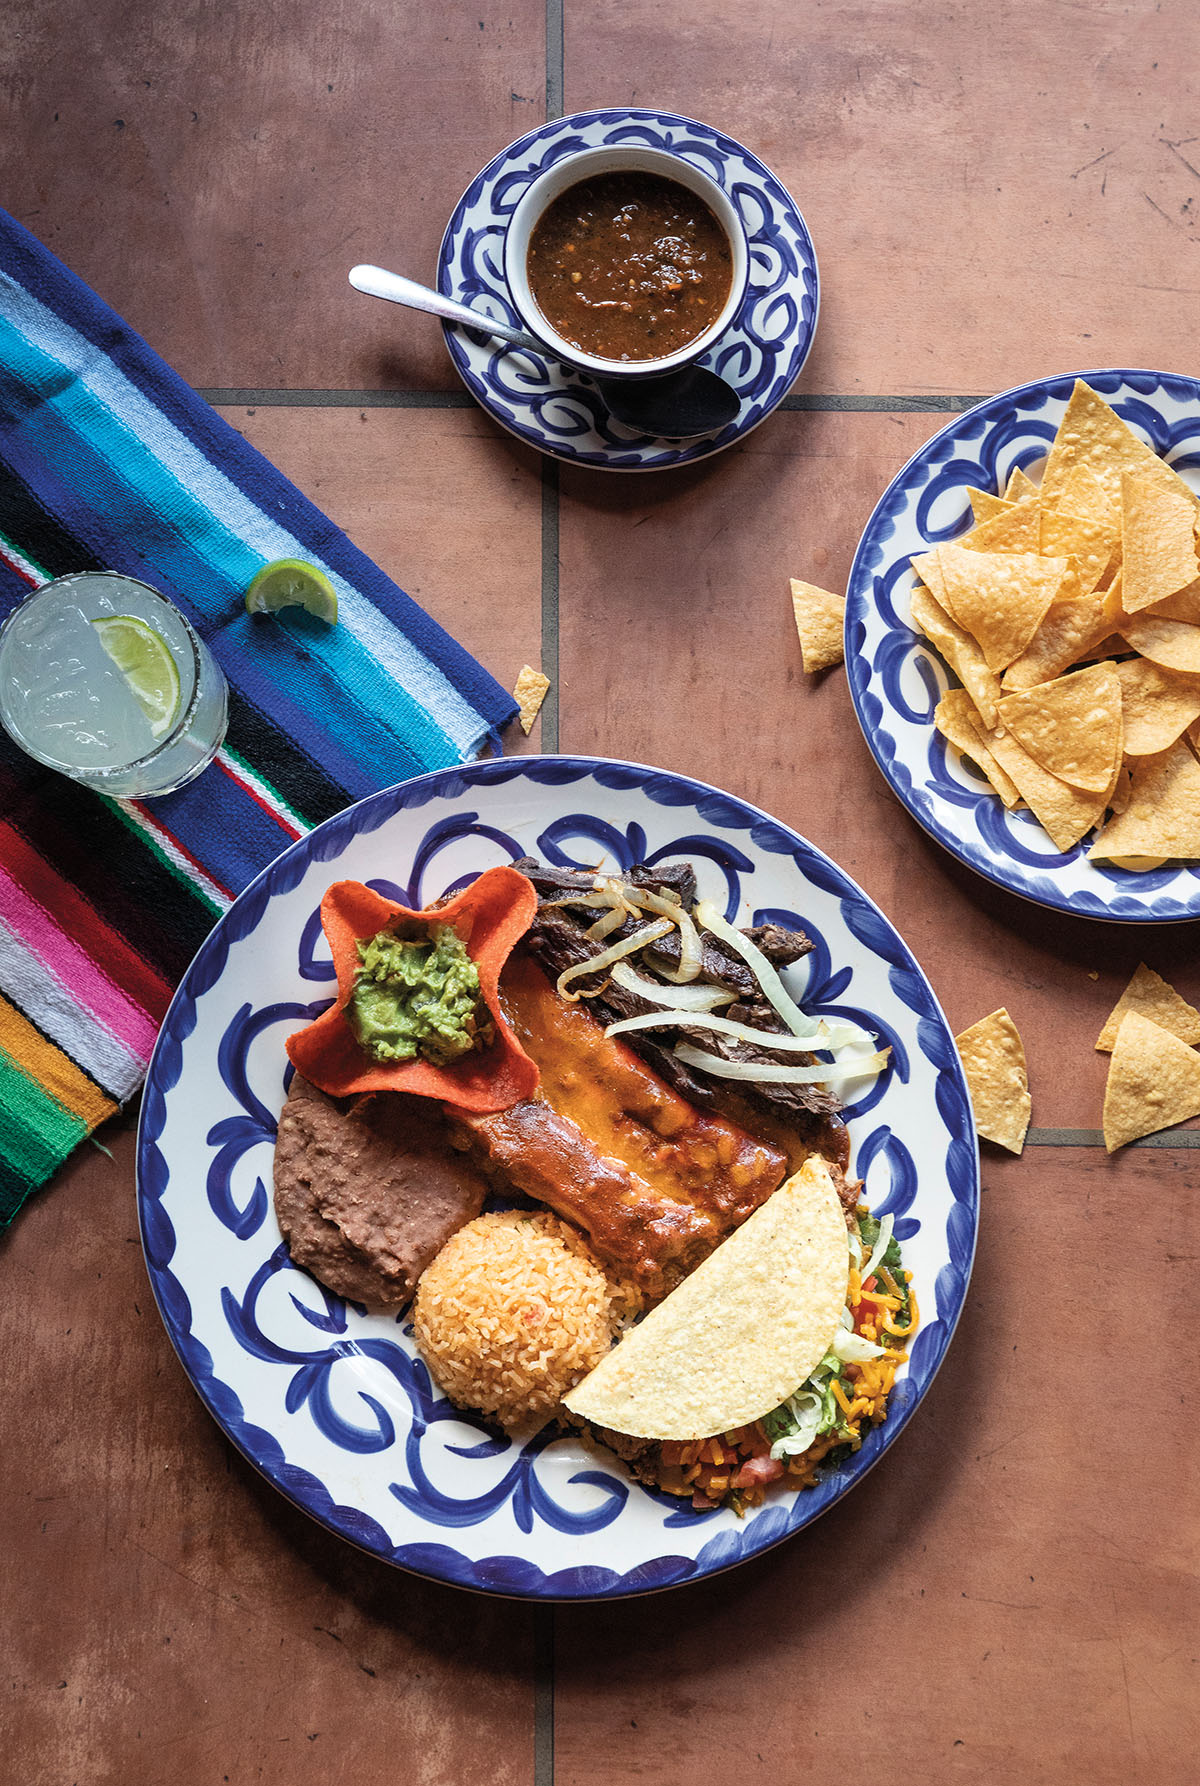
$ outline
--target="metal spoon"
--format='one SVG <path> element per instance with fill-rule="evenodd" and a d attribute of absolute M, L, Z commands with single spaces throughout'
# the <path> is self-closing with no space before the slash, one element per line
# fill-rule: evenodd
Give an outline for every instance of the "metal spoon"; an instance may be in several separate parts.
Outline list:
<path fill-rule="evenodd" d="M 739 412 L 741 399 L 734 388 L 716 374 L 702 367 L 686 366 L 677 371 L 651 378 L 622 380 L 592 377 L 612 417 L 626 426 L 649 435 L 670 438 L 692 437 L 713 432 L 729 423 Z M 371 265 L 358 265 L 349 272 L 349 282 L 360 292 L 442 317 L 536 353 L 555 357 L 545 343 L 523 330 L 515 328 L 404 277 Z"/>

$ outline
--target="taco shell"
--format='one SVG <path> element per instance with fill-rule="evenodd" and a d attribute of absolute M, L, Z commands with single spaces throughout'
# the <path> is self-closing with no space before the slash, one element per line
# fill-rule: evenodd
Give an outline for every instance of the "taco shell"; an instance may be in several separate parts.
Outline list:
<path fill-rule="evenodd" d="M 849 1256 L 845 1217 L 826 1163 L 815 1154 L 611 1350 L 563 1400 L 570 1412 L 598 1427 L 635 1437 L 688 1442 L 732 1430 L 765 1416 L 797 1390 L 828 1351 L 847 1299 Z"/>

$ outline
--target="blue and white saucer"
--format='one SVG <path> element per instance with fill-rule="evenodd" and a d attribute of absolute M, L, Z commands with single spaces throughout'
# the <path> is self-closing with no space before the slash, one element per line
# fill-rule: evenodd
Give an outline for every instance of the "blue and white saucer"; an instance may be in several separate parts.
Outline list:
<path fill-rule="evenodd" d="M 701 460 L 731 445 L 758 425 L 782 401 L 804 365 L 815 334 L 819 302 L 817 261 L 806 223 L 791 197 L 772 173 L 740 143 L 703 124 L 668 113 L 644 110 L 602 110 L 575 114 L 528 132 L 495 157 L 473 181 L 455 209 L 440 247 L 438 289 L 515 326 L 523 326 L 512 304 L 502 264 L 506 222 L 529 182 L 565 156 L 586 148 L 641 144 L 669 151 L 690 161 L 723 187 L 741 214 L 751 249 L 747 296 L 731 327 L 698 362 L 730 381 L 741 397 L 741 408 L 730 424 L 710 435 L 680 442 L 643 435 L 612 420 L 590 379 L 547 355 L 510 348 L 453 324 L 444 325 L 449 352 L 469 391 L 498 422 L 525 442 L 557 458 L 610 470 L 635 471 L 659 469 Z"/>

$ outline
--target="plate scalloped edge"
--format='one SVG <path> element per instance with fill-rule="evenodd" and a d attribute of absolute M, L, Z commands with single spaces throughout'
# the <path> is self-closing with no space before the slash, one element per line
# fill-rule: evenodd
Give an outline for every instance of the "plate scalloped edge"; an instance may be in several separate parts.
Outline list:
<path fill-rule="evenodd" d="M 632 1596 L 710 1575 L 769 1549 L 836 1503 L 867 1472 L 906 1426 L 944 1358 L 965 1298 L 974 1255 L 980 1196 L 978 1156 L 966 1086 L 948 1027 L 924 975 L 899 935 L 863 892 L 821 852 L 769 815 L 707 784 L 644 766 L 576 756 L 487 761 L 436 772 L 380 792 L 335 816 L 283 852 L 245 891 L 202 944 L 167 1011 L 147 1076 L 137 1139 L 139 1217 L 150 1279 L 167 1331 L 201 1399 L 242 1454 L 294 1503 L 340 1536 L 382 1559 L 419 1574 L 499 1595 L 574 1600 Z M 802 861 L 805 873 L 851 899 L 873 946 L 889 938 L 888 980 L 917 1020 L 922 1049 L 937 1072 L 937 1106 L 947 1131 L 946 1175 L 951 1198 L 946 1230 L 948 1261 L 937 1273 L 935 1319 L 926 1318 L 914 1344 L 908 1374 L 897 1383 L 886 1423 L 870 1431 L 859 1454 L 787 1505 L 766 1505 L 735 1529 L 720 1532 L 694 1556 L 662 1554 L 623 1572 L 590 1564 L 547 1574 L 525 1557 L 504 1554 L 471 1560 L 446 1544 L 394 1544 L 377 1521 L 353 1507 L 337 1504 L 318 1475 L 289 1462 L 276 1437 L 248 1420 L 237 1393 L 217 1375 L 212 1354 L 193 1332 L 189 1297 L 171 1268 L 176 1245 L 175 1230 L 163 1206 L 169 1171 L 159 1144 L 166 1121 L 166 1098 L 182 1074 L 182 1046 L 196 1025 L 198 999 L 217 982 L 232 946 L 257 928 L 273 896 L 298 886 L 311 861 L 334 859 L 350 838 L 377 829 L 396 812 L 472 788 L 523 779 L 558 786 L 588 778 L 616 791 L 635 787 L 657 805 L 690 808 L 726 829 L 749 831 L 758 847 Z"/>

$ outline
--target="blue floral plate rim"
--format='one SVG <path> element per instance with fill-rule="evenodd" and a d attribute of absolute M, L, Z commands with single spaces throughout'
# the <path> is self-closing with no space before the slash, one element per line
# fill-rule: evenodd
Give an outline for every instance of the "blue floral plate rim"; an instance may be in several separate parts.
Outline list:
<path fill-rule="evenodd" d="M 473 303 L 486 296 L 504 319 L 522 326 L 510 300 L 500 257 L 481 279 L 474 257 L 484 236 L 503 234 L 494 209 L 495 187 L 506 180 L 524 186 L 571 135 L 589 132 L 587 147 L 639 132 L 640 138 L 677 151 L 671 132 L 692 133 L 683 146 L 709 158 L 706 171 L 720 182 L 725 162 L 736 156 L 754 177 L 757 199 L 767 196 L 774 207 L 775 231 L 792 266 L 782 268 L 774 286 L 755 285 L 754 265 L 775 251 L 764 211 L 758 235 L 751 234 L 751 286 L 731 327 L 698 362 L 728 378 L 743 394 L 742 411 L 719 433 L 691 441 L 668 441 L 637 435 L 610 422 L 590 381 L 547 356 L 516 354 L 449 324 L 442 325 L 448 352 L 468 391 L 504 429 L 527 444 L 563 461 L 606 471 L 632 473 L 670 468 L 707 459 L 745 437 L 776 409 L 800 375 L 815 338 L 820 306 L 819 272 L 811 235 L 798 205 L 771 169 L 740 141 L 702 121 L 656 108 L 601 108 L 571 113 L 528 130 L 499 151 L 471 181 L 452 212 L 439 249 L 437 283 L 443 293 Z M 525 392 L 505 383 L 504 367 L 523 360 L 536 370 Z M 542 144 L 545 156 L 526 172 L 519 164 Z M 765 308 L 766 323 L 756 329 L 747 321 L 755 307 Z M 782 323 L 768 336 L 771 313 L 780 308 Z M 468 229 L 466 220 L 487 196 L 478 221 Z M 551 425 L 537 411 L 555 416 Z"/>
<path fill-rule="evenodd" d="M 559 756 L 493 760 L 433 772 L 365 798 L 294 843 L 254 880 L 210 933 L 189 968 L 166 1014 L 148 1071 L 137 1138 L 138 1208 L 147 1267 L 164 1325 L 200 1398 L 242 1455 L 291 1501 L 329 1529 L 377 1557 L 423 1576 L 504 1596 L 553 1600 L 592 1600 L 648 1593 L 722 1571 L 767 1549 L 810 1524 L 861 1480 L 906 1427 L 943 1360 L 963 1307 L 974 1257 L 980 1196 L 978 1151 L 965 1081 L 948 1026 L 925 975 L 890 922 L 845 873 L 797 833 L 757 807 L 708 784 L 648 766 L 597 758 Z M 744 833 L 760 849 L 789 858 L 814 889 L 821 885 L 852 913 L 865 948 L 887 942 L 887 982 L 914 1017 L 914 1038 L 922 1068 L 932 1070 L 937 1112 L 946 1132 L 946 1263 L 939 1268 L 934 1304 L 926 1309 L 906 1377 L 898 1383 L 887 1422 L 870 1433 L 860 1453 L 791 1503 L 762 1506 L 734 1531 L 720 1531 L 692 1554 L 668 1549 L 625 1570 L 590 1563 L 546 1573 L 528 1554 L 470 1557 L 450 1543 L 393 1544 L 379 1523 L 353 1505 L 336 1502 L 320 1475 L 290 1460 L 277 1435 L 248 1420 L 235 1384 L 219 1376 L 212 1353 L 196 1335 L 187 1290 L 172 1268 L 177 1236 L 163 1204 L 171 1181 L 160 1145 L 170 1118 L 169 1100 L 180 1080 L 183 1046 L 196 1027 L 199 1003 L 218 986 L 232 947 L 258 929 L 273 899 L 298 886 L 312 862 L 334 863 L 352 840 L 438 798 L 480 794 L 516 780 L 554 789 L 590 780 L 613 792 L 635 791 L 656 805 L 698 814 L 722 834 Z"/>
<path fill-rule="evenodd" d="M 882 493 L 861 535 L 848 578 L 844 637 L 846 670 L 852 701 L 863 736 L 883 776 L 911 817 L 958 861 L 1018 898 L 1074 916 L 1115 923 L 1170 923 L 1200 918 L 1200 867 L 1169 867 L 1144 873 L 1085 862 L 1088 840 L 1059 856 L 1029 814 L 1008 815 L 979 775 L 957 775 L 932 725 L 932 708 L 940 691 L 953 682 L 941 660 L 896 608 L 911 583 L 909 555 L 954 537 L 970 520 L 965 487 L 976 482 L 986 489 L 995 466 L 1033 465 L 1043 456 L 1076 380 L 1084 381 L 1164 452 L 1194 436 L 1193 449 L 1170 460 L 1179 468 L 1200 468 L 1200 379 L 1153 370 L 1110 367 L 1064 373 L 1027 381 L 984 399 L 943 425 L 910 456 Z M 899 678 L 915 666 L 929 694 L 928 712 L 914 722 L 910 700 L 900 695 Z M 957 485 L 963 492 L 958 520 L 950 526 L 932 526 L 928 514 Z M 905 527 L 909 533 L 890 556 L 889 545 Z"/>

